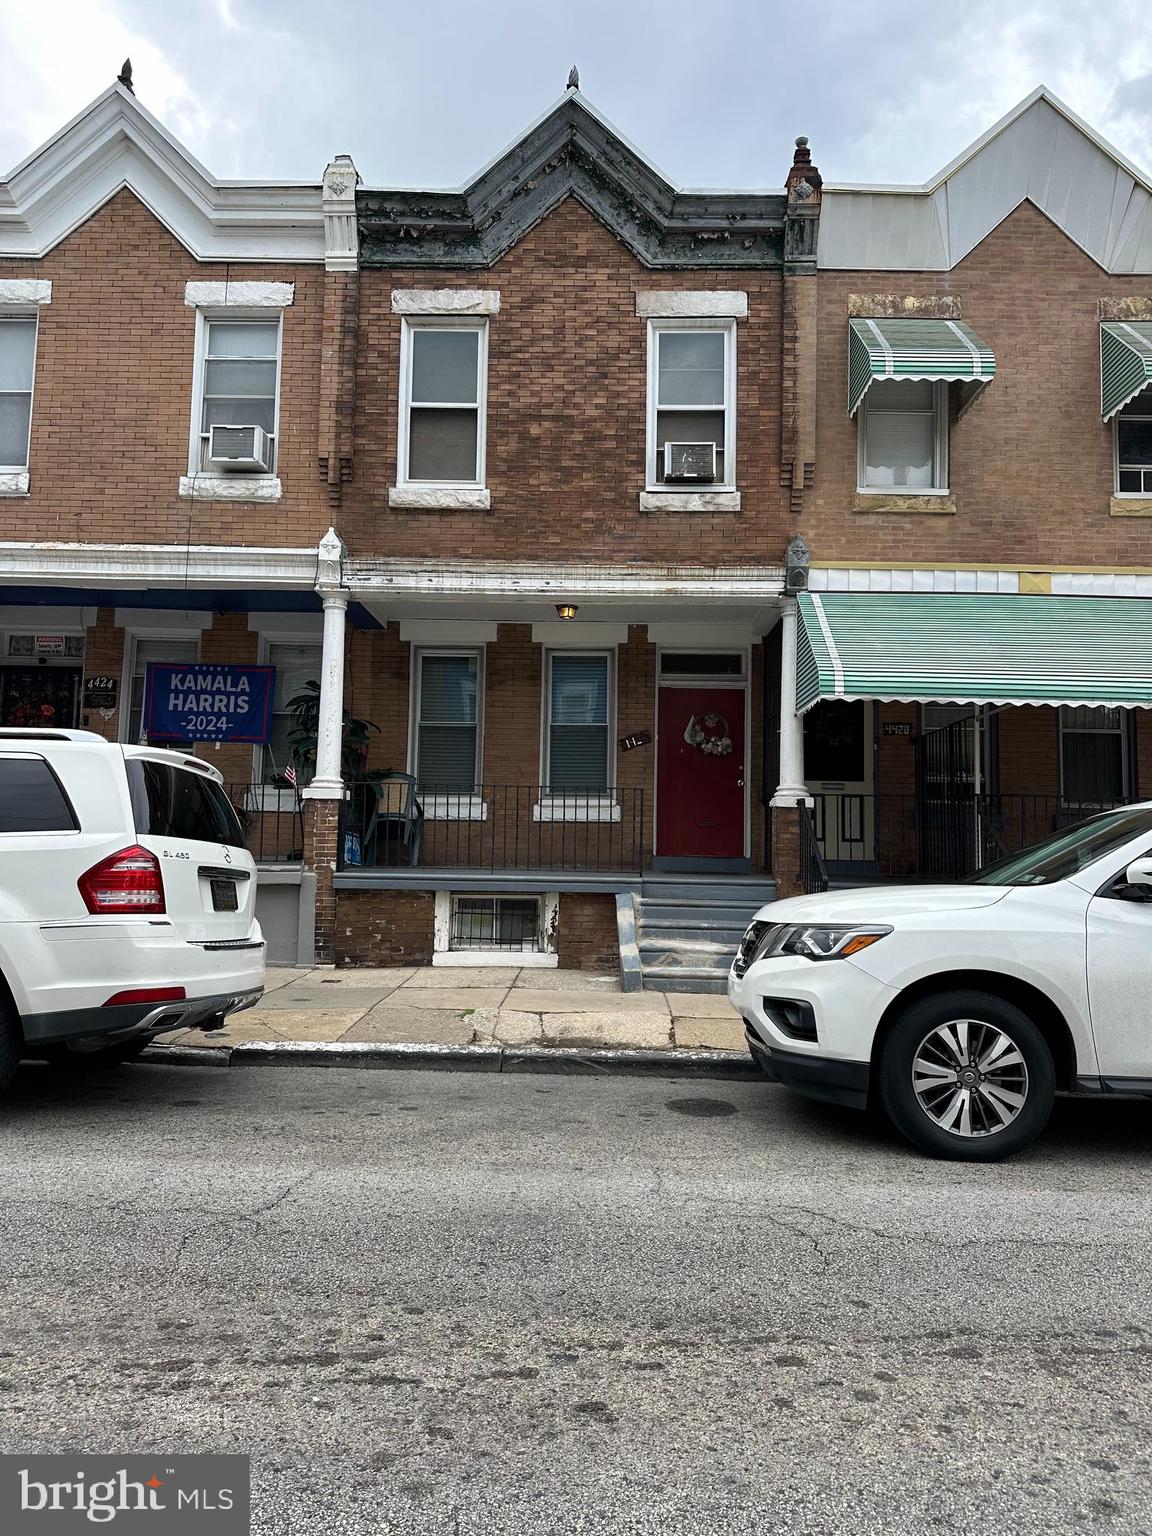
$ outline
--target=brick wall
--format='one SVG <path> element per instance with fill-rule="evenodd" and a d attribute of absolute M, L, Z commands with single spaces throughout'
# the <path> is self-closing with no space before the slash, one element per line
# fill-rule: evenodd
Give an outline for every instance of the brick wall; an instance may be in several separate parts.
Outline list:
<path fill-rule="evenodd" d="M 341 891 L 336 893 L 335 920 L 335 960 L 337 965 L 377 967 L 430 964 L 433 952 L 434 930 L 434 893 L 427 891 Z"/>
<path fill-rule="evenodd" d="M 576 201 L 569 197 L 492 268 L 485 271 L 378 270 L 361 272 L 354 482 L 345 489 L 341 528 L 354 552 L 451 558 L 621 560 L 707 564 L 778 560 L 783 541 L 785 497 L 779 485 L 780 274 L 773 271 L 655 273 L 646 269 Z M 738 482 L 744 501 L 740 514 L 640 514 L 638 498 L 645 485 L 646 325 L 635 313 L 635 291 L 656 288 L 740 289 L 749 292 L 749 318 L 738 325 Z M 502 309 L 489 325 L 487 476 L 493 502 L 489 514 L 391 510 L 386 492 L 395 483 L 401 320 L 390 312 L 393 287 L 498 288 Z"/>
<path fill-rule="evenodd" d="M 558 961 L 560 968 L 619 973 L 619 949 L 614 896 L 604 894 L 566 894 L 561 894 L 556 939 Z"/>
<path fill-rule="evenodd" d="M 834 559 L 860 565 L 913 561 L 924 567 L 965 562 L 1027 564 L 1152 565 L 1152 522 L 1108 515 L 1113 486 L 1112 430 L 1099 419 L 1099 299 L 1152 294 L 1151 277 L 1109 277 L 1032 205 L 1024 202 L 950 273 L 822 272 L 819 277 L 818 453 L 814 489 L 805 510 L 803 527 L 817 564 Z M 851 510 L 856 483 L 857 426 L 847 415 L 848 295 L 875 293 L 958 297 L 962 317 L 993 350 L 997 361 L 997 378 L 950 432 L 950 487 L 957 503 L 955 516 L 858 514 Z"/>
<path fill-rule="evenodd" d="M 114 624 L 114 609 L 102 608 L 97 611 L 97 624 L 86 631 L 83 677 L 110 676 L 119 680 L 118 703 L 117 710 L 106 721 L 98 710 L 83 711 L 83 688 L 81 692 L 79 724 L 111 741 L 117 739 L 121 713 L 128 710 L 130 680 L 122 675 L 124 662 L 125 632 Z"/>
<path fill-rule="evenodd" d="M 128 190 L 122 190 L 41 260 L 0 260 L 0 277 L 43 278 L 53 282 L 52 302 L 40 309 L 30 455 L 31 494 L 19 507 L 19 538 L 32 539 L 184 543 L 315 545 L 331 521 L 325 489 L 317 470 L 317 432 L 324 274 L 320 266 L 277 263 L 198 263 Z M 277 506 L 189 502 L 177 496 L 179 478 L 188 471 L 196 316 L 183 300 L 187 280 L 229 280 L 295 282 L 294 302 L 284 313 L 278 464 L 285 495 Z"/>

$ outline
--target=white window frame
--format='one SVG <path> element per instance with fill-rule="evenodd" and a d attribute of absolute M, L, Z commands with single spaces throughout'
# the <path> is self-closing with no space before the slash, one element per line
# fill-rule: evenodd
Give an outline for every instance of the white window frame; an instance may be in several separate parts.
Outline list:
<path fill-rule="evenodd" d="M 1117 413 L 1113 420 L 1113 443 L 1114 493 L 1115 497 L 1136 500 L 1152 500 L 1152 466 L 1143 470 L 1143 474 L 1146 478 L 1146 488 L 1136 491 L 1124 491 L 1120 489 L 1119 480 L 1120 469 L 1119 440 L 1119 427 L 1122 419 L 1152 422 L 1152 396 L 1151 394 L 1145 411 L 1124 415 L 1123 411 Z"/>
<path fill-rule="evenodd" d="M 944 496 L 949 494 L 949 436 L 950 414 L 949 386 L 947 381 L 933 380 L 934 452 L 934 484 L 930 487 L 886 486 L 870 486 L 865 483 L 866 465 L 866 436 L 871 390 L 866 391 L 857 414 L 858 421 L 857 494 L 897 497 L 912 496 Z"/>
<path fill-rule="evenodd" d="M 540 757 L 540 798 L 533 810 L 533 820 L 567 822 L 617 822 L 622 820 L 616 785 L 617 763 L 616 735 L 618 651 L 616 646 L 556 646 L 545 649 L 542 671 Z M 552 667 L 555 656 L 579 656 L 603 658 L 607 664 L 606 757 L 606 788 L 602 791 L 567 791 L 549 792 Z"/>
<path fill-rule="evenodd" d="M 646 488 L 649 493 L 670 494 L 723 492 L 736 490 L 736 444 L 737 386 L 736 353 L 737 324 L 735 318 L 652 318 L 647 321 L 647 413 L 646 436 Z M 686 332 L 700 330 L 720 333 L 725 337 L 724 478 L 705 483 L 668 482 L 657 479 L 658 355 L 658 337 L 665 332 Z M 670 411 L 682 411 L 686 417 L 692 413 L 692 407 L 665 407 Z M 696 408 L 702 413 L 714 414 L 716 406 Z"/>
<path fill-rule="evenodd" d="M 454 903 L 459 896 L 473 896 L 506 895 L 510 893 L 491 893 L 483 890 L 453 891 L 442 890 L 435 892 L 434 909 L 434 947 L 432 961 L 433 967 L 496 967 L 508 969 L 555 969 L 558 965 L 556 938 L 559 918 L 560 892 L 552 891 L 539 893 L 541 924 L 542 949 L 534 951 L 490 950 L 470 949 L 454 950 L 450 947 Z"/>
<path fill-rule="evenodd" d="M 422 646 L 413 644 L 411 648 L 410 669 L 407 771 L 416 781 L 416 788 L 426 820 L 486 820 L 487 808 L 483 795 L 484 707 L 486 668 L 486 649 L 484 645 L 464 645 Z M 429 794 L 420 789 L 418 775 L 420 712 L 423 661 L 426 656 L 462 657 L 475 658 L 477 662 L 476 753 L 472 792 Z"/>
<path fill-rule="evenodd" d="M 1110 735 L 1119 737 L 1121 754 L 1121 798 L 1126 799 L 1129 793 L 1130 755 L 1130 713 L 1119 706 L 1107 706 L 1117 708 L 1119 715 L 1119 725 L 1102 727 L 1071 725 L 1067 718 L 1068 709 L 1077 706 L 1058 706 L 1059 735 L 1058 739 L 1060 798 L 1063 805 L 1095 804 L 1093 801 L 1070 800 L 1066 794 L 1064 745 L 1065 735 Z"/>
<path fill-rule="evenodd" d="M 39 307 L 5 306 L 0 312 L 0 326 L 9 321 L 32 321 L 34 328 L 34 341 L 32 365 L 32 382 L 29 392 L 28 440 L 23 464 L 0 464 L 0 475 L 27 476 L 30 466 L 31 434 L 35 408 L 35 392 L 39 338 Z M 4 391 L 3 393 L 21 394 L 25 391 Z"/>
<path fill-rule="evenodd" d="M 283 338 L 283 310 L 264 308 L 205 307 L 196 309 L 196 327 L 188 465 L 189 478 L 241 480 L 246 482 L 276 479 L 279 475 Z M 275 323 L 277 327 L 273 465 L 267 472 L 229 471 L 201 466 L 202 438 L 202 418 L 209 324 L 221 321 Z"/>
<path fill-rule="evenodd" d="M 121 678 L 120 701 L 117 722 L 117 739 L 121 744 L 135 745 L 128 733 L 131 714 L 131 696 L 139 642 L 157 640 L 188 645 L 188 660 L 198 663 L 200 659 L 201 629 L 165 628 L 146 626 L 125 628 L 125 634 Z"/>
<path fill-rule="evenodd" d="M 265 759 L 268 743 L 254 743 L 252 749 L 251 808 L 264 811 L 291 810 L 296 808 L 300 794 L 306 787 L 302 782 L 294 790 L 289 786 L 281 787 L 265 781 Z M 321 681 L 322 667 L 322 640 L 315 630 L 259 631 L 256 665 L 272 666 L 272 648 L 280 646 L 317 649 L 321 654 L 317 664 L 317 681 Z"/>
<path fill-rule="evenodd" d="M 486 483 L 486 434 L 488 355 L 488 317 L 430 316 L 416 319 L 405 316 L 401 322 L 401 349 L 399 395 L 397 462 L 397 489 L 420 491 L 484 490 Z M 467 402 L 456 405 L 441 401 L 434 407 L 419 408 L 475 409 L 477 413 L 477 439 L 476 478 L 468 480 L 411 480 L 409 476 L 409 438 L 411 399 L 412 357 L 416 333 L 429 330 L 441 330 L 476 333 L 478 337 L 477 358 L 477 398 L 475 406 Z"/>

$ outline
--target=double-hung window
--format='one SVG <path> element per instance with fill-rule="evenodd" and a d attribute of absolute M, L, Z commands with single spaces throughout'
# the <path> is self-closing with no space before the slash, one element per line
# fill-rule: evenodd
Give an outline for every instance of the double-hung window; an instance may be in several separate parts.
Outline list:
<path fill-rule="evenodd" d="M 650 489 L 662 487 L 686 491 L 701 487 L 727 489 L 735 487 L 735 325 L 734 321 L 688 320 L 649 321 L 649 349 L 647 482 Z M 688 444 L 704 446 L 704 453 L 695 452 L 686 460 L 680 460 L 667 445 Z M 691 465 L 691 478 L 678 472 Z M 707 474 L 711 458 L 711 479 Z"/>
<path fill-rule="evenodd" d="M 1152 388 L 1144 390 L 1125 406 L 1115 418 L 1116 494 L 1152 497 Z"/>
<path fill-rule="evenodd" d="M 322 649 L 321 644 L 270 643 L 267 647 L 267 663 L 275 668 L 275 680 L 268 742 L 258 750 L 260 757 L 257 778 L 266 784 L 281 781 L 285 769 L 291 765 L 297 773 L 299 789 L 303 789 L 309 781 L 308 767 L 295 759 L 290 738 L 296 726 L 296 717 L 288 708 L 289 702 L 302 693 L 309 682 L 318 683 L 321 677 Z"/>
<path fill-rule="evenodd" d="M 35 316 L 0 316 L 0 471 L 27 469 L 28 464 L 29 442 L 37 327 Z"/>
<path fill-rule="evenodd" d="M 187 663 L 195 664 L 198 660 L 199 643 L 197 635 L 190 634 L 185 636 L 150 637 L 131 636 L 131 666 L 126 713 L 122 718 L 121 739 L 127 743 L 140 744 L 145 741 L 144 724 L 145 687 L 148 663 L 152 662 Z"/>
<path fill-rule="evenodd" d="M 1109 807 L 1125 800 L 1127 780 L 1127 715 L 1120 708 L 1081 706 L 1063 706 L 1060 711 L 1061 771 L 1062 799 L 1069 806 Z"/>
<path fill-rule="evenodd" d="M 861 490 L 913 493 L 947 490 L 948 384 L 937 380 L 877 380 L 868 390 L 860 406 L 858 485 Z"/>
<path fill-rule="evenodd" d="M 482 652 L 475 650 L 457 651 L 419 651 L 415 652 L 414 723 L 414 770 L 420 789 L 430 795 L 472 795 L 479 782 L 480 719 Z"/>
<path fill-rule="evenodd" d="M 275 468 L 280 362 L 280 319 L 229 319 L 205 317 L 195 425 L 192 472 L 227 472 L 229 463 L 211 458 L 210 433 L 213 426 L 260 428 L 263 434 L 261 463 L 238 463 L 233 467 L 250 472 L 271 474 Z M 231 443 L 228 452 L 237 452 L 237 443 Z M 253 434 L 254 449 L 262 442 Z"/>
<path fill-rule="evenodd" d="M 399 444 L 399 483 L 403 485 L 482 487 L 484 479 L 487 320 L 404 321 L 401 413 Z"/>
<path fill-rule="evenodd" d="M 612 652 L 549 652 L 547 663 L 544 771 L 545 795 L 560 797 L 607 793 L 613 786 L 611 724 L 611 696 Z"/>

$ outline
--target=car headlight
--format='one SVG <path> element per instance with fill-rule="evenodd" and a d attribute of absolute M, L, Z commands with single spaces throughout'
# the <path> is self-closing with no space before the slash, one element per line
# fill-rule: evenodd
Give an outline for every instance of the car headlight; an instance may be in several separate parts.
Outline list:
<path fill-rule="evenodd" d="M 822 961 L 847 958 L 874 944 L 892 931 L 891 927 L 876 925 L 782 925 L 772 937 L 772 941 L 759 952 L 757 959 L 786 954 L 800 956 L 815 961 Z"/>

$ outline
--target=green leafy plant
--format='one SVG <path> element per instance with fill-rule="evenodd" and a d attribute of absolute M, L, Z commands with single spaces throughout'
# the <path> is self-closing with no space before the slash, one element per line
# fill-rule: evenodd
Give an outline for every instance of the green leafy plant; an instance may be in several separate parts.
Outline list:
<path fill-rule="evenodd" d="M 285 708 L 294 720 L 288 738 L 299 786 L 303 787 L 310 782 L 315 773 L 320 706 L 320 684 L 315 681 L 307 681 L 299 692 L 287 701 Z M 379 727 L 372 722 L 354 716 L 345 709 L 342 716 L 342 740 L 341 753 L 342 775 L 346 782 L 355 782 L 369 777 L 376 778 L 391 771 L 387 769 L 368 774 L 366 767 L 371 733 L 379 733 Z"/>

